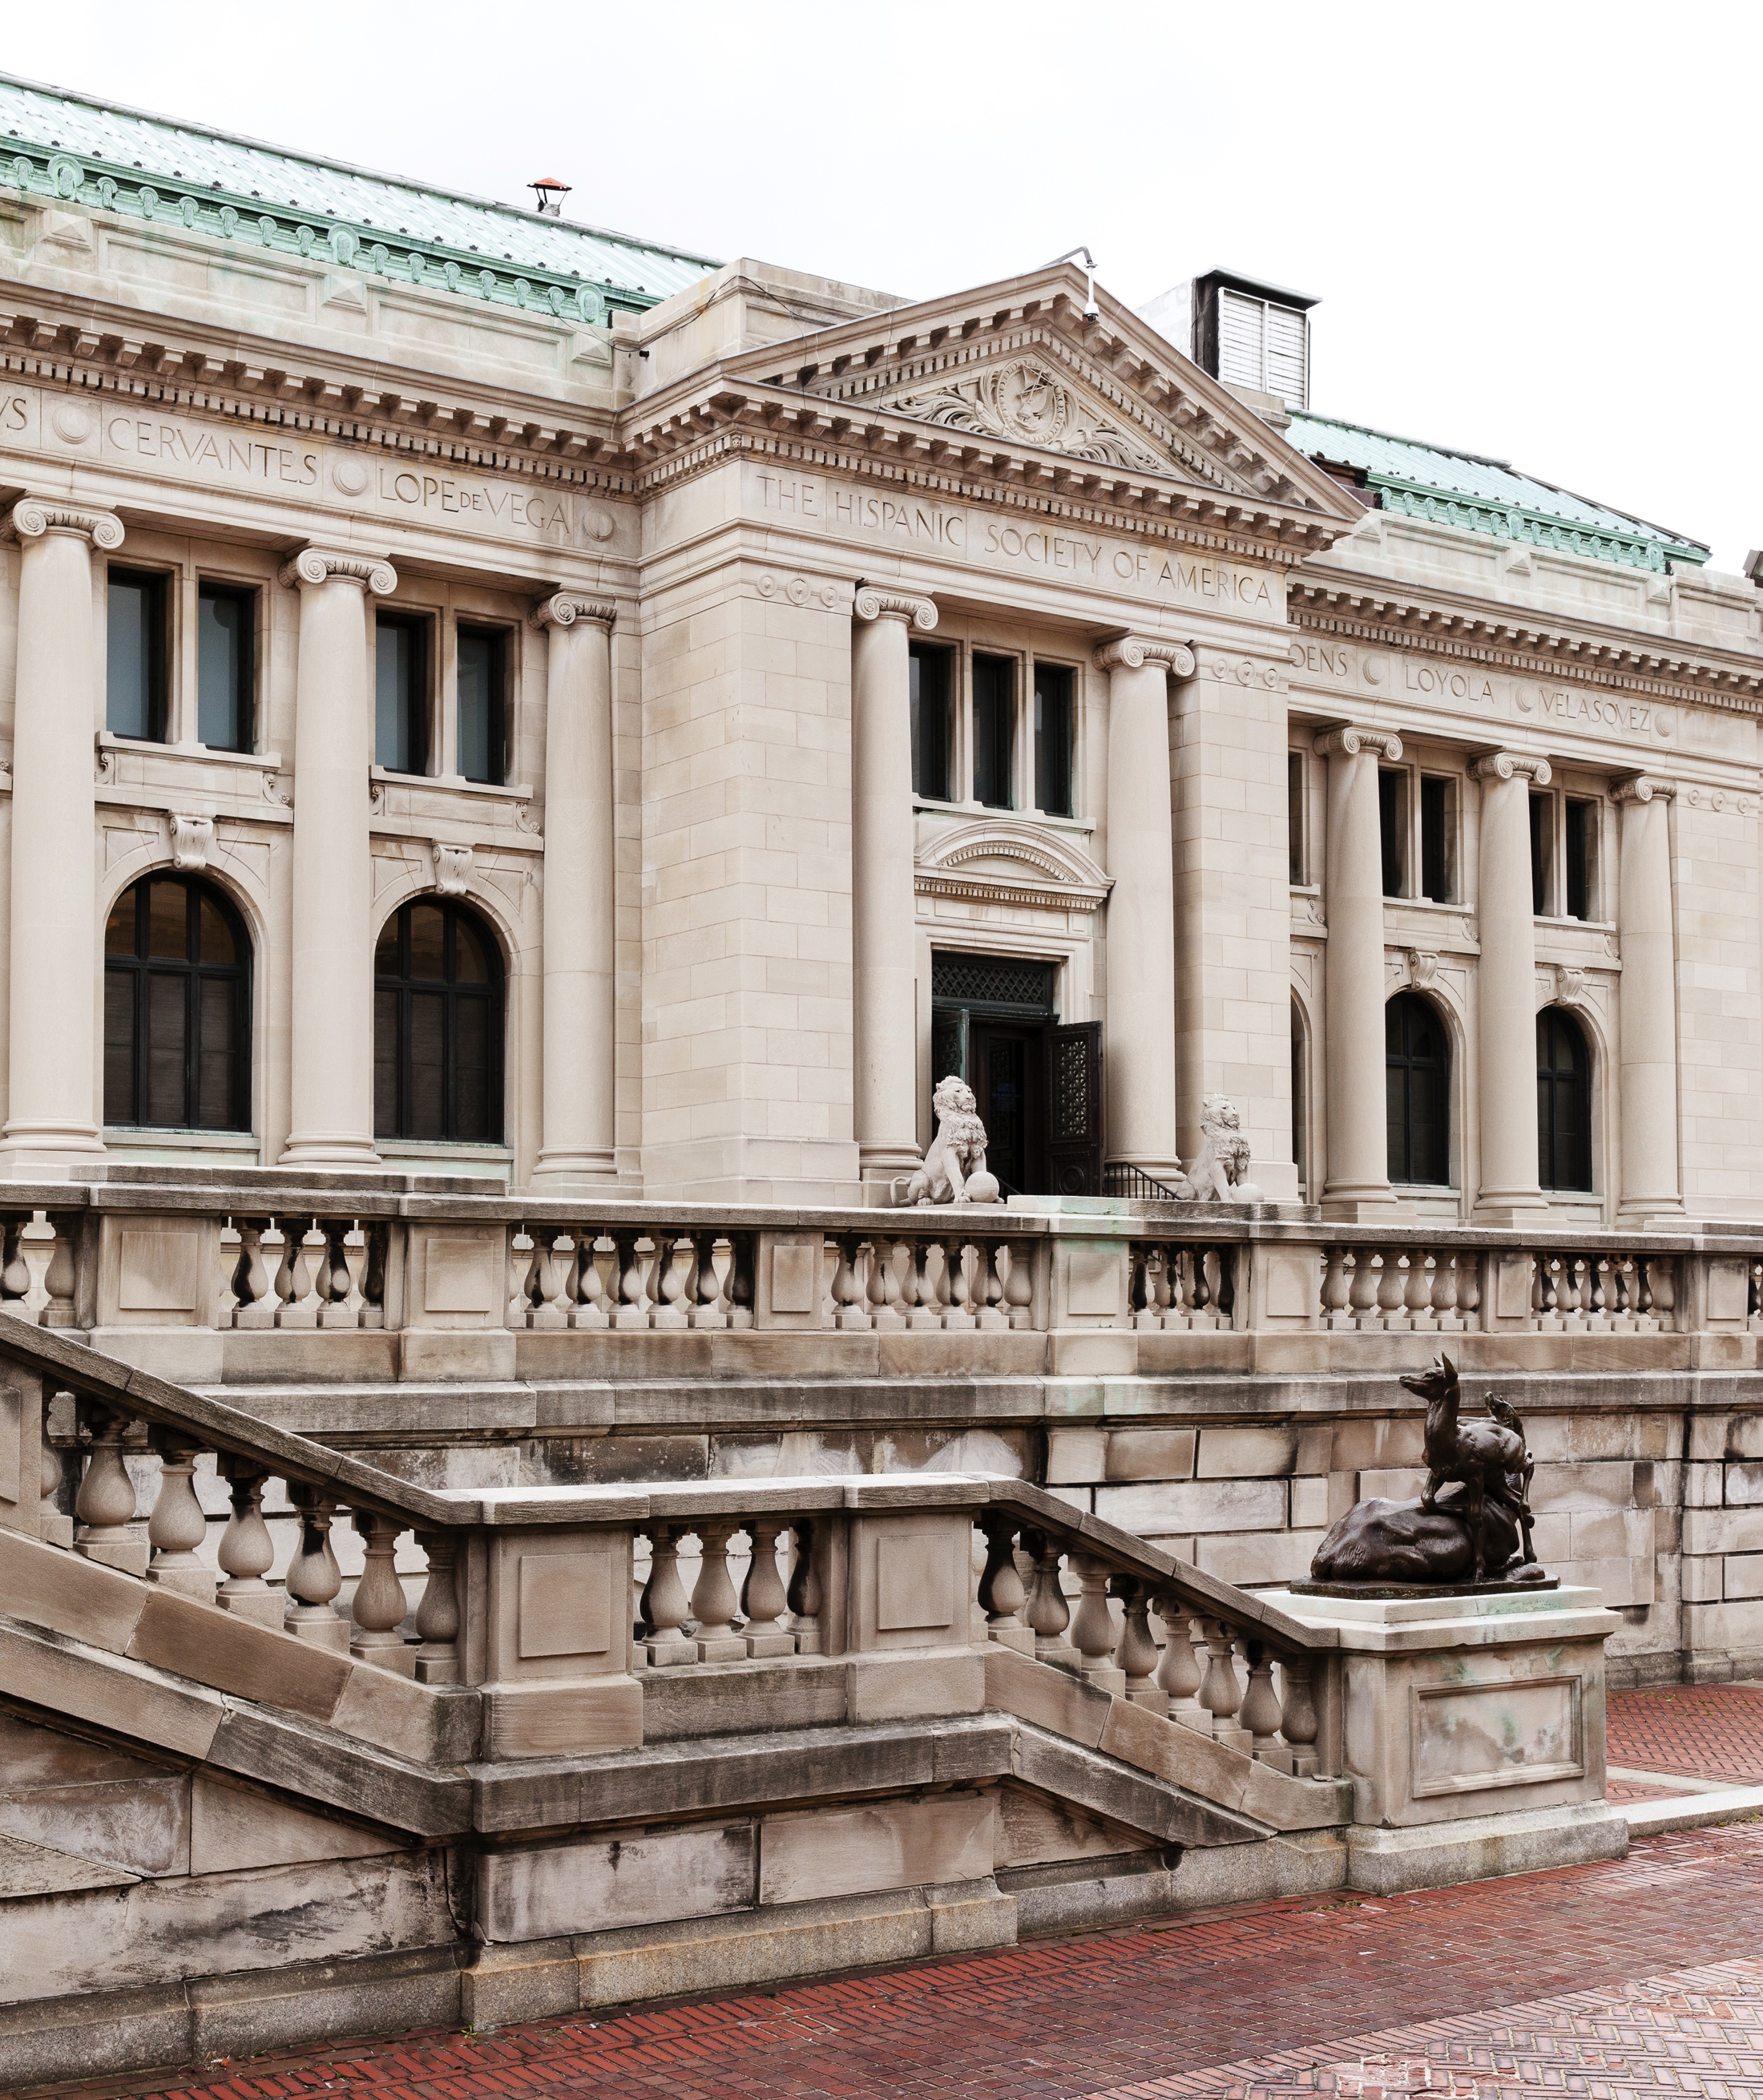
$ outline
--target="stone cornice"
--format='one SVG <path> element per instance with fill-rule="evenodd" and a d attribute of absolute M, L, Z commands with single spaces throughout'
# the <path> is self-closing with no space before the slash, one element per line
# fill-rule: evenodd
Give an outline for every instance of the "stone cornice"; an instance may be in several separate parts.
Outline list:
<path fill-rule="evenodd" d="M 284 588 L 318 586 L 334 580 L 359 584 L 369 596 L 390 596 L 397 588 L 396 573 L 390 562 L 383 558 L 312 545 L 303 549 L 280 567 L 276 580 Z"/>
<path fill-rule="evenodd" d="M 14 504 L 0 527 L 0 540 L 16 543 L 41 537 L 51 532 L 83 536 L 99 551 L 112 552 L 122 545 L 126 531 L 121 520 L 111 512 L 78 505 L 62 499 L 26 495 Z"/>
<path fill-rule="evenodd" d="M 1393 765 L 1401 759 L 1403 748 L 1399 736 L 1392 732 L 1348 723 L 1342 724 L 1317 735 L 1313 740 L 1313 748 L 1317 756 L 1356 756 L 1369 752 Z"/>
<path fill-rule="evenodd" d="M 1509 781 L 1516 777 L 1529 778 L 1537 787 L 1547 786 L 1553 776 L 1549 760 L 1540 755 L 1501 750 L 1486 754 L 1472 762 L 1468 769 L 1471 776 L 1480 781 Z"/>
<path fill-rule="evenodd" d="M 1183 680 L 1193 677 L 1197 662 L 1192 648 L 1185 643 L 1129 633 L 1099 646 L 1092 653 L 1092 664 L 1098 671 L 1111 671 L 1117 668 L 1136 669 L 1148 664 L 1160 666 L 1171 677 Z"/>
<path fill-rule="evenodd" d="M 1428 602 L 1403 585 L 1357 579 L 1336 585 L 1294 576 L 1288 585 L 1288 615 L 1293 625 L 1307 631 L 1477 664 L 1523 677 L 1584 683 L 1679 702 L 1690 698 L 1748 712 L 1763 712 L 1763 664 L 1731 651 L 1633 629 L 1554 621 L 1530 608 L 1499 605 L 1466 597 Z"/>
<path fill-rule="evenodd" d="M 1678 788 L 1675 781 L 1646 774 L 1637 774 L 1615 783 L 1611 791 L 1612 799 L 1619 803 L 1646 804 L 1653 801 L 1675 799 Z"/>
<path fill-rule="evenodd" d="M 891 590 L 863 582 L 857 585 L 853 604 L 853 618 L 866 623 L 885 618 L 897 618 L 923 632 L 935 629 L 938 620 L 937 607 L 928 596 Z"/>
<path fill-rule="evenodd" d="M 616 620 L 617 607 L 612 601 L 595 601 L 570 593 L 558 593 L 539 603 L 531 615 L 533 626 L 541 629 L 554 627 L 566 629 L 576 624 L 599 624 L 610 630 Z"/>

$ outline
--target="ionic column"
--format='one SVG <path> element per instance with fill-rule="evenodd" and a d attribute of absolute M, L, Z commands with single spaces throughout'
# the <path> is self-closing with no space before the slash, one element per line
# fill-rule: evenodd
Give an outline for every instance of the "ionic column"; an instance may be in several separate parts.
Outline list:
<path fill-rule="evenodd" d="M 291 967 L 291 1129 L 280 1162 L 291 1165 L 374 1164 L 372 892 L 368 776 L 372 750 L 374 677 L 371 600 L 395 589 L 396 575 L 388 562 L 310 546 L 283 567 L 277 580 L 301 593 L 296 701 Z"/>
<path fill-rule="evenodd" d="M 1324 954 L 1324 1047 L 1327 1176 L 1323 1200 L 1324 1215 L 1352 1218 L 1369 1205 L 1382 1216 L 1395 1202 L 1389 1178 L 1384 1038 L 1384 910 L 1378 788 L 1379 761 L 1396 763 L 1403 752 L 1399 737 L 1386 732 L 1342 725 L 1316 738 L 1314 748 L 1328 760 L 1324 909 L 1328 934 Z"/>
<path fill-rule="evenodd" d="M 1668 802 L 1676 796 L 1676 783 L 1641 774 L 1617 783 L 1613 792 L 1621 812 L 1617 918 L 1622 968 L 1619 986 L 1621 1222 L 1636 1226 L 1684 1213 L 1679 1180 L 1675 954 Z"/>
<path fill-rule="evenodd" d="M 4 533 L 22 548 L 15 681 L 11 877 L 10 1092 L 2 1151 L 9 1174 L 27 1177 L 65 1171 L 75 1160 L 103 1153 L 94 1065 L 95 975 L 95 734 L 99 721 L 92 580 L 94 558 L 121 545 L 125 528 L 112 514 L 29 496 L 13 506 Z"/>
<path fill-rule="evenodd" d="M 853 851 L 854 999 L 854 1116 L 862 1180 L 883 1184 L 917 1166 L 915 832 L 910 752 L 909 634 L 935 628 L 937 610 L 928 598 L 866 585 L 856 593 L 853 652 Z"/>
<path fill-rule="evenodd" d="M 1109 676 L 1106 825 L 1108 866 L 1113 881 L 1107 907 L 1106 1021 L 1108 1161 L 1131 1163 L 1161 1180 L 1172 1181 L 1179 1171 L 1177 1085 L 1175 882 L 1168 691 L 1169 677 L 1191 678 L 1195 667 L 1192 651 L 1183 644 L 1128 634 L 1097 648 L 1092 663 Z"/>
<path fill-rule="evenodd" d="M 615 853 L 610 635 L 616 607 L 563 593 L 548 599 L 533 617 L 548 636 L 543 916 L 543 1133 L 533 1183 L 553 1193 L 603 1184 L 615 1178 Z"/>
<path fill-rule="evenodd" d="M 1483 757 L 1470 770 L 1482 786 L 1478 914 L 1480 952 L 1477 971 L 1479 1078 L 1480 1172 L 1474 1222 L 1523 1224 L 1547 1209 L 1540 1189 L 1536 1102 L 1535 929 L 1528 805 L 1531 783 L 1545 786 L 1552 775 L 1545 758 L 1501 751 Z"/>

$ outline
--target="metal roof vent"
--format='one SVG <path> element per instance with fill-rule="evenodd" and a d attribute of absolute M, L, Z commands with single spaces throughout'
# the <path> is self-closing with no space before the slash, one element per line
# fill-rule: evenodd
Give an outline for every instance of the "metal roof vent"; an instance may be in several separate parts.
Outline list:
<path fill-rule="evenodd" d="M 1227 385 L 1274 396 L 1292 411 L 1309 407 L 1309 310 L 1320 302 L 1314 298 L 1272 286 L 1228 271 L 1215 269 L 1193 280 L 1192 298 L 1192 355 L 1202 368 Z"/>
<path fill-rule="evenodd" d="M 563 197 L 571 192 L 571 187 L 557 178 L 548 176 L 534 179 L 528 186 L 535 192 L 538 214 L 561 218 Z"/>

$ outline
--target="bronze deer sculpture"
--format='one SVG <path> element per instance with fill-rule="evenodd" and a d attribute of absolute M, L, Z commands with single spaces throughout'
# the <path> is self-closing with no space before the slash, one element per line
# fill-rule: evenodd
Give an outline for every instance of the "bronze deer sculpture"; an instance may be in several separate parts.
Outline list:
<path fill-rule="evenodd" d="M 1514 1427 L 1496 1419 L 1460 1420 L 1459 1378 L 1451 1359 L 1441 1353 L 1426 1372 L 1402 1376 L 1399 1383 L 1426 1403 L 1424 1453 L 1429 1476 L 1420 1507 L 1429 1512 L 1435 1508 L 1438 1490 L 1449 1481 L 1461 1483 L 1466 1493 L 1466 1514 L 1474 1555 L 1474 1580 L 1479 1583 L 1485 1577 L 1482 1519 L 1483 1500 L 1488 1493 L 1515 1512 L 1522 1525 L 1527 1559 L 1530 1556 L 1530 1515 L 1527 1492 L 1515 1501 L 1507 1476 L 1515 1473 L 1527 1477 L 1531 1462 L 1516 1415 L 1505 1401 L 1498 1403 Z"/>

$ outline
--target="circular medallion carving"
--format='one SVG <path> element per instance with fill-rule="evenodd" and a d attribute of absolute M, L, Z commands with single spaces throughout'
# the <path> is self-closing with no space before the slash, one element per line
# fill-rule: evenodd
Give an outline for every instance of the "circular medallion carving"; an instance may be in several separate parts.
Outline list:
<path fill-rule="evenodd" d="M 778 586 L 777 578 L 769 572 L 762 572 L 756 580 L 756 589 L 762 598 L 769 599 L 776 594 Z"/>
<path fill-rule="evenodd" d="M 75 445 L 85 443 L 93 434 L 96 424 L 91 413 L 84 405 L 73 402 L 65 402 L 55 407 L 51 419 L 54 431 L 64 442 Z"/>
<path fill-rule="evenodd" d="M 360 496 L 368 488 L 370 478 L 367 468 L 356 460 L 346 458 L 335 462 L 332 470 L 332 478 L 334 486 L 346 496 Z"/>
<path fill-rule="evenodd" d="M 786 587 L 786 595 L 791 604 L 800 607 L 806 603 L 809 595 L 809 585 L 804 577 L 798 576 L 791 578 Z"/>
<path fill-rule="evenodd" d="M 594 540 L 605 541 L 612 536 L 615 528 L 614 518 L 606 511 L 595 511 L 590 522 L 590 527 Z"/>
<path fill-rule="evenodd" d="M 979 398 L 1003 431 L 1025 443 L 1044 448 L 1056 448 L 1071 415 L 1071 396 L 1042 368 L 1020 359 L 981 377 Z"/>

